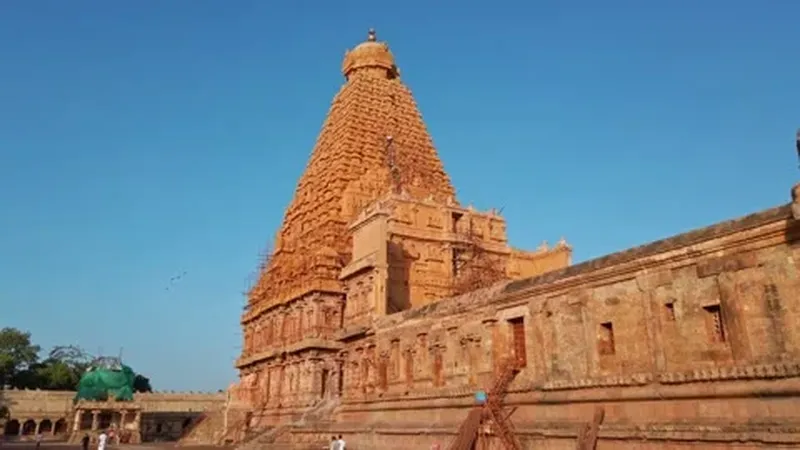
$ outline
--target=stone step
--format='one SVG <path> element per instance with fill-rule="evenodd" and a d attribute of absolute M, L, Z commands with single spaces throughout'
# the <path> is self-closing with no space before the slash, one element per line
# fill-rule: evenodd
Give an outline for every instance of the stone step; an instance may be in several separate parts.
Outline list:
<path fill-rule="evenodd" d="M 308 444 L 279 443 L 272 443 L 259 447 L 259 450 L 328 450 L 330 443 Z"/>

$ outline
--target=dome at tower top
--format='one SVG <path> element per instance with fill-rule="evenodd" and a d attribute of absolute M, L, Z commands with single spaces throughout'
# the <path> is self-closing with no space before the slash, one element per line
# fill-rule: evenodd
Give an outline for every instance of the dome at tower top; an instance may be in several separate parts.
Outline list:
<path fill-rule="evenodd" d="M 347 51 L 342 66 L 342 72 L 347 79 L 357 72 L 373 73 L 391 78 L 395 78 L 400 75 L 395 63 L 394 58 L 386 42 L 378 42 L 375 30 L 370 28 L 366 42 L 361 43 L 351 50 Z"/>

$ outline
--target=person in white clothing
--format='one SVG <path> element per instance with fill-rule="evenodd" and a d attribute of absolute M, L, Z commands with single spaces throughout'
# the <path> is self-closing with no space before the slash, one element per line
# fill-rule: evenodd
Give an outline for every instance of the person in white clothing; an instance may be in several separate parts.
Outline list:
<path fill-rule="evenodd" d="M 108 437 L 105 431 L 102 431 L 100 435 L 98 437 L 98 450 L 105 450 Z"/>
<path fill-rule="evenodd" d="M 345 450 L 346 446 L 346 444 L 341 434 L 338 437 L 338 450 Z"/>

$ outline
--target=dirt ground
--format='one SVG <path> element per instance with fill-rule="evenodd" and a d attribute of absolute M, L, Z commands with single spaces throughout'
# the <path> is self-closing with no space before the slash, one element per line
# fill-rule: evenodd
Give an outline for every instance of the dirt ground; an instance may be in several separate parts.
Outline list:
<path fill-rule="evenodd" d="M 137 445 L 130 445 L 108 446 L 106 450 L 127 449 L 148 450 L 160 450 L 175 449 L 176 447 L 174 442 L 170 443 L 148 443 Z M 36 445 L 32 442 L 6 442 L 0 444 L 0 448 L 11 450 L 36 450 Z M 39 450 L 81 450 L 81 446 L 72 444 L 62 443 L 42 443 Z M 210 446 L 190 446 L 188 447 L 181 447 L 187 450 L 224 450 L 229 449 L 232 447 Z M 88 450 L 97 450 L 95 446 L 90 446 Z"/>

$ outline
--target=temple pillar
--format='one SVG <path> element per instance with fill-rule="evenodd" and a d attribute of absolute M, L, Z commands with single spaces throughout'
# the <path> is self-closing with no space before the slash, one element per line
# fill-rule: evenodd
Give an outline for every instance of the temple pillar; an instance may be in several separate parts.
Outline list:
<path fill-rule="evenodd" d="M 119 436 L 126 428 L 127 410 L 122 409 L 120 412 L 119 427 L 120 433 L 117 434 L 117 443 L 119 443 Z"/>
<path fill-rule="evenodd" d="M 466 368 L 465 364 L 456 365 L 457 361 L 462 360 L 463 354 L 463 345 L 460 341 L 458 334 L 458 326 L 454 324 L 446 327 L 446 345 L 444 357 L 445 378 L 452 380 L 447 384 L 456 385 L 461 385 L 464 377 Z"/>
<path fill-rule="evenodd" d="M 312 303 L 313 316 L 314 318 L 313 320 L 312 337 L 319 338 L 322 334 L 322 330 L 324 322 L 323 319 L 323 301 L 321 297 L 315 296 Z"/>
<path fill-rule="evenodd" d="M 424 385 L 421 387 L 428 387 L 432 380 L 429 361 L 428 336 L 426 332 L 417 333 L 417 341 L 415 347 L 416 353 L 415 370 L 416 372 L 415 377 Z"/>
<path fill-rule="evenodd" d="M 488 361 L 484 361 L 484 370 L 497 373 L 500 368 L 499 355 L 507 354 L 506 349 L 507 346 L 503 345 L 503 341 L 500 328 L 496 326 L 497 324 L 497 319 L 493 317 L 489 317 L 482 320 L 482 325 L 484 326 L 486 339 L 484 351 L 488 356 Z"/>
<path fill-rule="evenodd" d="M 353 384 L 352 379 L 353 364 L 351 360 L 351 356 L 347 351 L 342 353 L 340 377 L 342 377 L 342 397 L 348 397 L 351 395 L 352 385 Z"/>
<path fill-rule="evenodd" d="M 375 343 L 371 342 L 367 346 L 364 356 L 364 363 L 366 368 L 365 370 L 366 374 L 364 382 L 366 387 L 365 392 L 370 393 L 374 392 L 377 384 L 377 362 L 376 347 Z"/>
<path fill-rule="evenodd" d="M 325 380 L 322 379 L 322 361 L 319 357 L 315 356 L 309 360 L 310 384 L 310 394 L 311 392 L 310 401 L 322 400 L 324 398 L 323 394 L 325 391 L 323 384 Z"/>
<path fill-rule="evenodd" d="M 297 307 L 296 303 L 292 303 L 289 310 L 289 328 L 290 334 L 289 332 L 290 338 L 289 343 L 292 344 L 297 341 Z"/>
<path fill-rule="evenodd" d="M 140 410 L 137 410 L 134 419 L 134 429 L 131 435 L 131 444 L 137 444 L 141 443 L 141 416 L 142 414 Z"/>
<path fill-rule="evenodd" d="M 82 421 L 83 411 L 79 408 L 77 408 L 75 413 L 74 420 L 72 427 L 73 432 L 76 433 L 80 431 L 80 429 Z"/>
<path fill-rule="evenodd" d="M 35 423 L 35 427 L 34 436 L 40 434 L 41 420 L 36 420 Z"/>
<path fill-rule="evenodd" d="M 97 431 L 99 427 L 99 417 L 100 411 L 98 410 L 93 410 L 91 411 L 92 417 L 92 423 L 91 430 L 93 431 Z"/>
<path fill-rule="evenodd" d="M 275 391 L 275 387 L 277 383 L 277 379 L 274 368 L 273 364 L 271 362 L 267 364 L 265 370 L 268 374 L 266 384 L 267 397 L 264 406 L 271 406 L 276 398 Z"/>
<path fill-rule="evenodd" d="M 281 345 L 285 344 L 286 340 L 286 310 L 282 307 L 276 311 L 275 328 L 275 336 L 276 334 L 275 342 Z"/>
<path fill-rule="evenodd" d="M 343 393 L 339 390 L 340 386 L 343 386 L 343 362 L 340 356 L 339 358 L 334 359 L 331 373 L 332 381 L 331 379 L 330 390 L 332 391 L 332 395 L 336 397 L 340 397 Z"/>
<path fill-rule="evenodd" d="M 297 341 L 302 340 L 305 336 L 306 318 L 306 314 L 305 300 L 300 299 L 297 308 L 297 334 L 298 332 Z"/>
<path fill-rule="evenodd" d="M 285 387 L 284 385 L 286 373 L 286 365 L 282 362 L 279 366 L 278 370 L 279 372 L 277 390 L 276 389 L 277 406 L 280 407 L 282 406 L 284 398 Z"/>
<path fill-rule="evenodd" d="M 314 365 L 310 359 L 305 359 L 303 362 L 303 370 L 302 368 L 303 378 L 302 390 L 303 396 L 303 403 L 306 405 L 312 405 L 318 398 L 316 387 L 316 374 L 314 369 Z"/>

